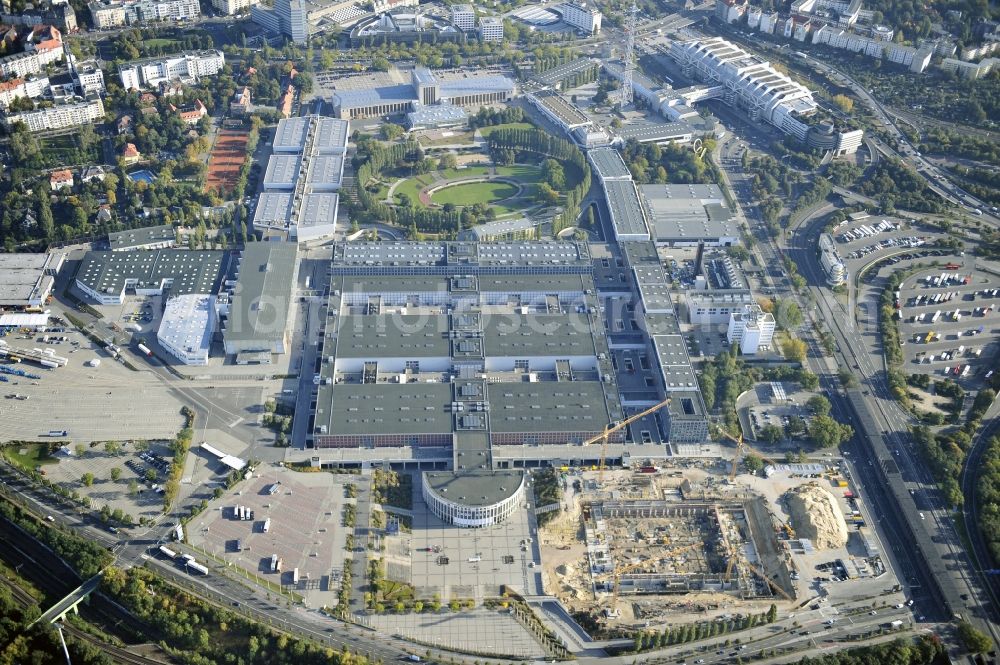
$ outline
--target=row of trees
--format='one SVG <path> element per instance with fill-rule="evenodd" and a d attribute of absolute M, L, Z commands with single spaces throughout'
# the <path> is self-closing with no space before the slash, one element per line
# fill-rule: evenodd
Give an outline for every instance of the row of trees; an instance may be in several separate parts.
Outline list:
<path fill-rule="evenodd" d="M 163 486 L 163 513 L 168 512 L 178 494 L 180 481 L 183 471 L 187 454 L 193 439 L 193 432 L 194 413 L 187 407 L 183 407 L 183 414 L 186 419 L 185 427 L 180 430 L 169 446 L 173 456 L 167 479 Z"/>
<path fill-rule="evenodd" d="M 685 624 L 668 628 L 662 631 L 644 631 L 636 635 L 633 649 L 633 653 L 638 653 L 715 637 L 772 623 L 777 619 L 777 607 L 772 604 L 767 612 L 762 612 L 758 614 L 738 615 L 733 618 L 723 620 L 705 621 L 692 624 Z"/>
<path fill-rule="evenodd" d="M 500 128 L 490 134 L 488 145 L 492 155 L 496 155 L 501 152 L 514 151 L 516 161 L 526 163 L 537 161 L 538 156 L 547 157 L 581 174 L 579 181 L 576 186 L 566 192 L 562 210 L 552 221 L 552 233 L 556 234 L 567 227 L 575 225 L 580 215 L 580 204 L 591 186 L 591 171 L 584 155 L 577 146 L 566 140 L 555 136 L 536 128 Z"/>

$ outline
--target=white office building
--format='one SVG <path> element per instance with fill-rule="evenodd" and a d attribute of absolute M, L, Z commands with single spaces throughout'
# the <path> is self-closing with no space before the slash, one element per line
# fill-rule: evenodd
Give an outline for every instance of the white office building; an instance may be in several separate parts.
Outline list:
<path fill-rule="evenodd" d="M 484 17 L 480 19 L 479 31 L 480 39 L 484 42 L 493 42 L 498 43 L 503 41 L 504 37 L 504 32 L 503 23 L 501 19 L 497 17 Z"/>
<path fill-rule="evenodd" d="M 251 20 L 269 31 L 288 36 L 296 43 L 303 44 L 308 41 L 310 29 L 308 24 L 309 12 L 305 0 L 275 0 L 273 10 L 256 4 L 251 7 Z"/>
<path fill-rule="evenodd" d="M 775 329 L 775 321 L 772 314 L 764 312 L 758 304 L 745 306 L 742 312 L 734 312 L 730 314 L 727 338 L 729 345 L 738 345 L 742 354 L 751 355 L 758 353 L 762 349 L 769 349 L 772 343 L 773 334 Z"/>
<path fill-rule="evenodd" d="M 556 8 L 562 12 L 563 21 L 584 33 L 592 35 L 600 32 L 602 21 L 602 14 L 596 8 L 589 6 L 584 2 L 568 2 Z"/>
<path fill-rule="evenodd" d="M 474 7 L 468 4 L 460 4 L 451 6 L 451 20 L 455 27 L 461 30 L 467 31 L 475 29 L 476 19 L 476 15 Z"/>
<path fill-rule="evenodd" d="M 167 301 L 157 334 L 157 341 L 162 348 L 182 363 L 188 365 L 207 365 L 212 337 L 217 327 L 217 319 L 214 296 L 201 294 L 188 294 L 171 298 Z"/>
<path fill-rule="evenodd" d="M 170 82 L 176 80 L 186 83 L 197 82 L 200 78 L 217 74 L 222 70 L 225 64 L 225 57 L 222 51 L 216 50 L 204 50 L 206 51 L 186 52 L 176 55 L 151 58 L 132 62 L 119 68 L 119 76 L 125 90 L 152 88 L 163 82 Z"/>

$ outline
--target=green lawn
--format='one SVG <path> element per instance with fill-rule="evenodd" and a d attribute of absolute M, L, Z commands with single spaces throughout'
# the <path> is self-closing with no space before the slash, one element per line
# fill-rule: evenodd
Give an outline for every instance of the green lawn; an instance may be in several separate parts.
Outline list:
<path fill-rule="evenodd" d="M 26 469 L 33 469 L 40 465 L 54 464 L 59 462 L 56 458 L 49 456 L 49 444 L 41 443 L 14 443 L 3 447 L 3 453 L 16 464 Z"/>
<path fill-rule="evenodd" d="M 151 49 L 173 47 L 181 44 L 178 40 L 163 38 L 144 39 L 142 43 L 144 48 Z"/>
<path fill-rule="evenodd" d="M 490 183 L 470 183 L 466 185 L 456 185 L 440 191 L 433 195 L 434 204 L 452 203 L 457 206 L 469 205 L 479 202 L 489 203 L 514 196 L 515 189 L 506 183 L 494 182 Z M 505 204 L 496 204 L 492 206 L 499 217 L 521 211 L 532 205 L 536 187 L 541 180 L 541 172 L 539 167 L 527 164 L 495 167 L 496 175 L 516 180 L 524 185 L 519 198 L 510 200 Z M 398 195 L 405 194 L 416 205 L 420 205 L 418 192 L 429 185 L 452 180 L 487 176 L 491 174 L 490 167 L 483 165 L 476 165 L 463 168 L 451 169 L 409 178 L 398 186 L 394 192 L 398 200 Z M 567 177 L 572 178 L 571 174 L 567 172 Z"/>
<path fill-rule="evenodd" d="M 419 205 L 419 192 L 434 180 L 432 174 L 425 174 L 420 176 L 409 178 L 398 185 L 394 191 L 394 196 L 398 197 L 399 195 L 406 194 L 415 205 Z"/>
<path fill-rule="evenodd" d="M 478 203 L 491 203 L 509 198 L 518 192 L 519 188 L 507 182 L 492 181 L 490 182 L 478 182 L 454 185 L 438 191 L 432 195 L 432 201 L 437 204 L 442 205 L 449 203 L 459 206 L 466 206 Z"/>
<path fill-rule="evenodd" d="M 529 123 L 521 122 L 519 123 L 511 123 L 479 128 L 479 131 L 484 138 L 488 138 L 492 133 L 500 129 L 534 129 L 535 126 Z"/>

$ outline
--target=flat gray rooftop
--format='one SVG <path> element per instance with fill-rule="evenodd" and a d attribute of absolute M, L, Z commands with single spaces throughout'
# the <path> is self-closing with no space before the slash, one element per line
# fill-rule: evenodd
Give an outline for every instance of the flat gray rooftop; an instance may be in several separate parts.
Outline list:
<path fill-rule="evenodd" d="M 337 154 L 330 154 L 328 155 L 320 155 L 313 158 L 307 181 L 311 185 L 316 186 L 338 187 L 341 185 L 344 166 L 343 155 Z"/>
<path fill-rule="evenodd" d="M 45 254 L 13 253 L 0 253 L 0 306 L 28 306 L 29 301 L 38 300 L 52 281 L 52 277 L 46 276 L 44 272 L 49 260 L 49 255 Z"/>
<path fill-rule="evenodd" d="M 491 429 L 495 432 L 526 432 L 601 431 L 610 421 L 607 409 L 603 384 L 595 381 L 567 381 L 563 382 L 489 384 L 488 390 Z"/>
<path fill-rule="evenodd" d="M 487 318 L 484 322 L 485 355 L 489 356 L 523 358 L 544 357 L 596 356 L 596 350 L 587 314 L 507 314 Z"/>
<path fill-rule="evenodd" d="M 471 242 L 397 242 L 352 243 L 339 243 L 333 248 L 333 266 L 384 266 L 387 271 L 404 266 L 428 267 L 449 265 L 461 270 L 466 265 L 471 272 L 484 267 L 534 269 L 541 271 L 549 267 L 574 267 L 589 271 L 590 257 L 586 243 L 571 241 L 479 243 Z"/>
<path fill-rule="evenodd" d="M 299 212 L 298 225 L 304 227 L 326 225 L 333 225 L 336 220 L 339 201 L 339 195 L 335 193 L 312 193 L 304 196 Z"/>
<path fill-rule="evenodd" d="M 534 97 L 551 113 L 557 117 L 563 124 L 570 128 L 587 125 L 592 123 L 590 118 L 559 94 L 552 91 L 542 91 L 534 93 Z"/>
<path fill-rule="evenodd" d="M 482 506 L 493 505 L 513 495 L 523 482 L 524 472 L 511 470 L 491 471 L 487 470 L 464 471 L 458 474 L 449 471 L 435 472 L 424 472 L 425 482 L 443 497 L 468 506 Z"/>
<path fill-rule="evenodd" d="M 316 401 L 319 406 L 328 409 L 328 417 L 322 417 L 317 413 L 316 424 L 326 424 L 331 435 L 359 434 L 447 434 L 453 432 L 452 415 L 449 410 L 452 399 L 452 385 L 439 383 L 377 383 L 373 384 L 341 383 L 321 389 Z"/>
<path fill-rule="evenodd" d="M 699 385 L 690 363 L 685 340 L 682 335 L 654 335 L 652 339 L 659 363 L 664 374 L 668 392 L 675 390 L 699 390 Z"/>
<path fill-rule="evenodd" d="M 588 152 L 588 156 L 597 174 L 601 180 L 617 179 L 624 180 L 632 180 L 631 174 L 618 151 L 610 147 L 594 148 Z"/>
<path fill-rule="evenodd" d="M 285 333 L 289 308 L 291 304 L 296 264 L 297 245 L 293 243 L 277 242 L 253 242 L 246 245 L 240 262 L 238 279 L 230 307 L 230 312 L 223 338 L 228 342 L 244 342 L 260 340 L 262 350 L 270 349 L 270 341 L 280 339 Z"/>
<path fill-rule="evenodd" d="M 721 192 L 716 185 L 641 185 L 640 191 L 648 213 L 654 237 L 661 242 L 712 240 L 723 238 L 740 238 L 735 214 L 724 204 Z"/>
<path fill-rule="evenodd" d="M 120 293 L 125 287 L 127 282 L 139 289 L 160 289 L 167 280 L 171 280 L 170 295 L 201 294 L 211 294 L 217 289 L 225 251 L 193 251 L 174 249 L 161 249 L 156 251 L 128 252 L 90 251 L 84 256 L 75 278 L 94 291 L 106 293 Z"/>
<path fill-rule="evenodd" d="M 338 322 L 338 337 L 336 354 L 338 358 L 361 358 L 375 361 L 384 358 L 411 358 L 448 357 L 450 353 L 450 342 L 448 338 L 449 322 L 447 315 L 350 315 L 340 316 Z"/>
<path fill-rule="evenodd" d="M 305 144 L 306 130 L 309 124 L 308 118 L 302 117 L 295 117 L 281 119 L 278 124 L 272 144 L 274 152 L 300 152 Z"/>
<path fill-rule="evenodd" d="M 155 226 L 109 233 L 108 237 L 109 245 L 112 250 L 125 250 L 146 245 L 172 241 L 176 239 L 176 231 L 172 224 Z"/>
<path fill-rule="evenodd" d="M 287 225 L 290 218 L 292 196 L 291 192 L 265 192 L 258 197 L 258 201 L 254 216 L 254 224 L 263 225 Z"/>
<path fill-rule="evenodd" d="M 686 122 L 672 122 L 668 123 L 634 123 L 626 125 L 619 130 L 620 135 L 626 140 L 633 139 L 641 143 L 648 142 L 676 141 L 685 140 L 695 134 L 694 128 Z"/>
<path fill-rule="evenodd" d="M 330 117 L 317 117 L 315 121 L 315 133 L 313 142 L 320 154 L 343 154 L 346 150 L 349 132 L 349 121 Z"/>
<path fill-rule="evenodd" d="M 265 173 L 264 184 L 265 190 L 275 186 L 286 188 L 293 186 L 297 177 L 301 161 L 301 157 L 296 154 L 272 154 L 268 162 Z"/>
<path fill-rule="evenodd" d="M 632 181 L 613 180 L 603 182 L 616 236 L 645 236 L 649 234 L 643 212 L 642 204 Z"/>

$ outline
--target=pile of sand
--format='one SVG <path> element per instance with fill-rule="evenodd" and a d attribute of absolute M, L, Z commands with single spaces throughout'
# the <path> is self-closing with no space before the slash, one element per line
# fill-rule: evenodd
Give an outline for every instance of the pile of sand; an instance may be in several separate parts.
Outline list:
<path fill-rule="evenodd" d="M 786 495 L 792 523 L 797 537 L 811 540 L 816 549 L 840 548 L 847 544 L 848 532 L 842 511 L 832 494 L 815 483 L 809 483 L 789 491 Z"/>

